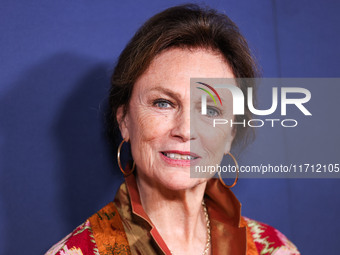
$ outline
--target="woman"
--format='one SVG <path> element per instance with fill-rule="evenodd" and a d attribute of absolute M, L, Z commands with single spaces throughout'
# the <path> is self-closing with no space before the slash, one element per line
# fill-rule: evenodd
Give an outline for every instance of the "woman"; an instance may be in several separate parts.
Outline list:
<path fill-rule="evenodd" d="M 247 121 L 251 116 L 247 108 L 244 116 L 234 117 L 232 113 L 232 97 L 226 90 L 218 90 L 222 104 L 218 106 L 208 102 L 206 115 L 201 115 L 200 108 L 202 90 L 194 90 L 190 94 L 190 78 L 251 78 L 256 76 L 255 66 L 246 42 L 235 25 L 227 16 L 210 9 L 201 8 L 195 5 L 186 5 L 170 8 L 154 16 L 140 28 L 121 54 L 112 77 L 112 88 L 110 94 L 111 117 L 112 127 L 118 126 L 123 139 L 118 149 L 118 164 L 125 176 L 125 181 L 121 186 L 113 202 L 109 204 L 90 218 L 62 241 L 50 249 L 49 254 L 226 254 L 299 254 L 296 248 L 280 232 L 269 226 L 240 216 L 240 203 L 223 181 L 205 176 L 201 178 L 190 178 L 190 166 L 219 164 L 225 154 L 229 154 L 232 146 L 246 140 L 247 133 L 245 128 L 218 127 L 212 130 L 211 119 L 217 116 L 223 118 L 236 120 L 241 117 Z M 123 169 L 120 159 L 121 146 L 126 142 L 130 144 L 134 164 Z M 237 84 L 244 91 L 248 88 L 244 85 Z"/>

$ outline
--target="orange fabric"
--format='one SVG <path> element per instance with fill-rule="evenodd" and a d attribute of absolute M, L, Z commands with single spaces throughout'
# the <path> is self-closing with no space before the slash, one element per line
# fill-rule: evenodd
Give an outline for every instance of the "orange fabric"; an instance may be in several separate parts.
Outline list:
<path fill-rule="evenodd" d="M 114 204 L 110 203 L 98 212 L 89 218 L 95 241 L 97 245 L 100 255 L 111 254 L 131 254 L 128 241 L 125 232 L 120 216 Z"/>
<path fill-rule="evenodd" d="M 247 255 L 259 255 L 258 251 L 254 242 L 252 234 L 249 227 L 248 228 L 246 220 L 242 217 L 241 216 L 241 221 L 240 223 L 241 225 L 246 227 L 247 229 Z"/>
<path fill-rule="evenodd" d="M 212 254 L 220 255 L 225 254 L 242 255 L 246 255 L 247 243 L 246 227 L 240 225 L 241 204 L 240 203 L 230 189 L 227 189 L 222 185 L 218 179 L 210 179 L 207 184 L 205 192 L 205 199 L 211 224 L 211 242 Z"/>

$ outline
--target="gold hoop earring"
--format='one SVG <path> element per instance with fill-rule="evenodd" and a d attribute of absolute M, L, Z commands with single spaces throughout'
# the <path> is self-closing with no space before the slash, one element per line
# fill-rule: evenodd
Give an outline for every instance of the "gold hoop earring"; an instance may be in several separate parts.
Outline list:
<path fill-rule="evenodd" d="M 226 154 L 224 155 L 230 155 L 234 162 L 236 167 L 236 173 L 237 171 L 236 177 L 232 185 L 226 185 L 223 180 L 221 176 L 221 174 L 219 170 L 218 173 L 219 179 L 223 186 L 227 188 L 231 188 L 235 186 L 237 183 L 239 176 L 239 167 L 237 162 L 234 156 L 229 152 Z"/>
<path fill-rule="evenodd" d="M 120 156 L 121 148 L 124 142 L 129 142 L 124 139 L 120 144 L 118 148 L 117 155 L 117 159 L 118 165 L 121 171 L 124 175 L 125 177 L 131 175 L 135 168 L 135 162 L 133 162 L 133 166 L 131 171 L 127 172 L 126 173 L 122 167 L 120 159 Z"/>

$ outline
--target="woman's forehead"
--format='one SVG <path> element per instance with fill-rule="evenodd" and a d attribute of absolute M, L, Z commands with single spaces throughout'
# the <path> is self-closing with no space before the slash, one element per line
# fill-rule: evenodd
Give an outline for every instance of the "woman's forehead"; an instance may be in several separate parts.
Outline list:
<path fill-rule="evenodd" d="M 147 88 L 151 88 L 156 85 L 169 86 L 181 86 L 188 85 L 184 87 L 190 86 L 190 78 L 202 77 L 203 78 L 233 78 L 234 76 L 230 67 L 221 54 L 205 49 L 188 49 L 172 48 L 156 56 L 146 71 L 140 76 L 135 85 L 138 85 Z"/>

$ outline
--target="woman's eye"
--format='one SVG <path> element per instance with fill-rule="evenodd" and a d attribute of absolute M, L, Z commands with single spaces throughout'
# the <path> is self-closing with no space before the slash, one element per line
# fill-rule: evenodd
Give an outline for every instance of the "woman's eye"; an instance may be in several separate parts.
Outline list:
<path fill-rule="evenodd" d="M 155 102 L 154 100 L 154 104 L 153 102 L 154 106 L 155 106 L 159 108 L 168 108 L 172 107 L 172 103 L 170 101 L 166 100 L 156 100 Z"/>
<path fill-rule="evenodd" d="M 207 107 L 207 116 L 211 117 L 215 117 L 220 115 L 220 111 L 218 109 L 211 107 Z"/>

